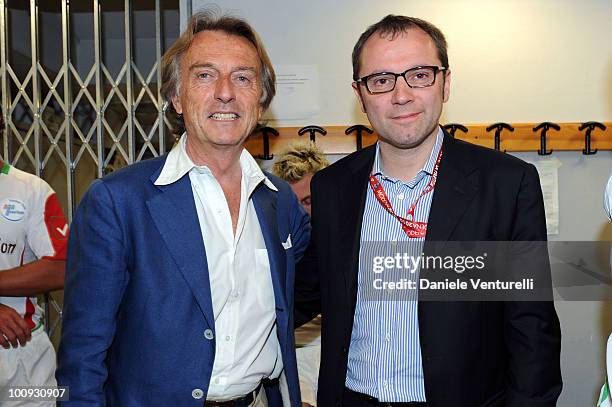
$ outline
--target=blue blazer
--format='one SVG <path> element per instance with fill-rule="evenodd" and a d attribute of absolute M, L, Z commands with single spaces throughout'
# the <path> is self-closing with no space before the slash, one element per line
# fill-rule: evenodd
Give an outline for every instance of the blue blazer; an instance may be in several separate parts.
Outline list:
<path fill-rule="evenodd" d="M 73 406 L 202 406 L 208 390 L 215 354 L 215 328 L 206 255 L 190 181 L 187 174 L 174 184 L 159 186 L 153 185 L 166 161 L 164 156 L 135 164 L 93 183 L 82 199 L 71 226 L 65 286 L 64 318 L 57 373 L 58 384 L 70 388 L 70 401 L 62 404 Z M 293 325 L 294 263 L 302 256 L 310 236 L 308 217 L 287 184 L 274 176 L 266 174 L 279 190 L 275 192 L 261 183 L 252 195 L 268 253 L 275 299 L 278 335 L 292 407 L 301 405 L 294 348 Z M 289 235 L 292 247 L 285 249 L 281 243 L 287 242 Z M 281 405 L 279 399 L 272 397 L 271 406 Z"/>

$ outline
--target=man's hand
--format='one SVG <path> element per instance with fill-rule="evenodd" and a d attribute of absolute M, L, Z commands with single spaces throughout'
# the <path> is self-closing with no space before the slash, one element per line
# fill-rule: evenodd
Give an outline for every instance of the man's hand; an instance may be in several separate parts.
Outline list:
<path fill-rule="evenodd" d="M 31 329 L 22 317 L 12 308 L 2 304 L 0 304 L 0 346 L 8 350 L 11 346 L 15 348 L 20 345 L 23 346 L 31 339 Z"/>

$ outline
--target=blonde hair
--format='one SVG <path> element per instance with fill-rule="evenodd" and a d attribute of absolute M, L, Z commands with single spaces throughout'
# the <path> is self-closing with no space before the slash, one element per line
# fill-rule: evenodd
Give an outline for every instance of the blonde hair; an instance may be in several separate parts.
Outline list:
<path fill-rule="evenodd" d="M 314 173 L 326 167 L 330 164 L 320 149 L 313 142 L 297 142 L 288 146 L 285 150 L 280 153 L 272 167 L 272 173 L 290 183 L 298 182 L 305 176 L 310 173 Z"/>

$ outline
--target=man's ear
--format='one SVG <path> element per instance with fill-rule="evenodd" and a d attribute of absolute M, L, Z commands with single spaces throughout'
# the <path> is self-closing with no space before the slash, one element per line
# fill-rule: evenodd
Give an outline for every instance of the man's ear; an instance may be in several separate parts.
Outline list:
<path fill-rule="evenodd" d="M 352 85 L 352 87 L 358 99 L 363 113 L 367 113 L 365 105 L 362 97 L 361 90 L 359 83 L 355 82 L 353 82 Z"/>
<path fill-rule="evenodd" d="M 257 118 L 257 122 L 260 122 L 261 119 L 266 110 L 262 105 L 260 102 L 258 105 Z"/>
<path fill-rule="evenodd" d="M 173 95 L 171 99 L 172 104 L 175 110 L 178 114 L 182 114 L 183 110 L 182 111 L 182 106 L 180 100 L 180 99 L 177 95 Z"/>
<path fill-rule="evenodd" d="M 444 76 L 443 93 L 443 101 L 445 104 L 448 100 L 450 95 L 451 72 L 452 71 L 448 70 L 444 72 L 443 71 Z"/>

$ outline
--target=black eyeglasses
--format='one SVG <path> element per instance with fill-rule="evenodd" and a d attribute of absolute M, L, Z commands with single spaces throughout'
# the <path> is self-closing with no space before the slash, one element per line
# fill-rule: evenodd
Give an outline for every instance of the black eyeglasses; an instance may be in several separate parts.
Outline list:
<path fill-rule="evenodd" d="M 394 90 L 396 83 L 398 77 L 403 77 L 410 88 L 425 88 L 433 85 L 438 72 L 449 70 L 448 67 L 430 66 L 418 66 L 409 69 L 401 73 L 384 72 L 371 74 L 358 79 L 354 82 L 364 84 L 369 93 L 376 94 L 389 92 Z"/>

